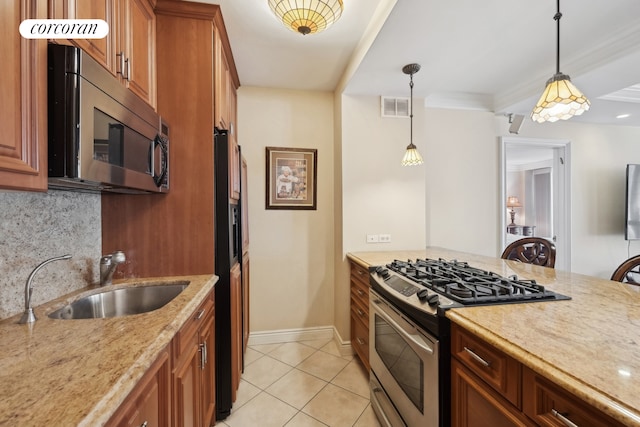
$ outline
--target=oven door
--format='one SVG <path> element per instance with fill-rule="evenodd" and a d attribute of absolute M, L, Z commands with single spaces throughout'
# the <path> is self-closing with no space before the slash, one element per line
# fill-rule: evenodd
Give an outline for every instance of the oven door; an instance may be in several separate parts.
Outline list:
<path fill-rule="evenodd" d="M 439 425 L 439 380 L 438 371 L 439 341 L 421 329 L 394 308 L 374 291 L 370 291 L 370 359 L 372 378 L 376 378 L 388 398 L 393 404 L 406 425 L 413 426 L 435 427 Z M 373 407 L 389 407 L 377 395 L 381 391 L 372 389 L 372 397 L 375 401 Z M 385 414 L 381 419 L 395 419 L 394 414 Z"/>

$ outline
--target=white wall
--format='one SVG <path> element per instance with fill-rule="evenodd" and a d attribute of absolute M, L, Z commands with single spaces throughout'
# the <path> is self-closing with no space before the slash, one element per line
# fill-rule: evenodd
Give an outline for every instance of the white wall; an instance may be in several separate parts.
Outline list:
<path fill-rule="evenodd" d="M 331 93 L 271 89 L 241 86 L 238 93 L 238 110 L 239 122 L 238 141 L 248 164 L 248 178 L 251 291 L 250 296 L 250 330 L 254 332 L 329 326 L 334 325 L 334 153 L 333 97 Z M 265 210 L 265 150 L 266 146 L 309 148 L 317 149 L 318 169 L 317 210 Z"/>

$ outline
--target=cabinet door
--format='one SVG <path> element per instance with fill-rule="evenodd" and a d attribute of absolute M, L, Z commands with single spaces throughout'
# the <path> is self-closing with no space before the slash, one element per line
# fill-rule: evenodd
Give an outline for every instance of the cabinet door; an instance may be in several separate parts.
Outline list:
<path fill-rule="evenodd" d="M 156 32 L 156 19 L 153 9 L 147 0 L 123 0 L 123 9 L 121 17 L 122 35 L 122 41 L 119 54 L 124 54 L 124 64 L 123 77 L 128 88 L 152 106 L 156 108 L 156 50 L 155 46 Z"/>
<path fill-rule="evenodd" d="M 129 396 L 125 402 L 106 425 L 110 427 L 115 426 L 131 427 L 146 426 L 170 426 L 170 394 L 169 371 L 169 350 L 165 349 L 151 367 Z"/>
<path fill-rule="evenodd" d="M 481 379 L 466 368 L 455 359 L 452 359 L 451 365 L 452 375 L 451 381 L 452 395 L 452 405 L 451 409 L 452 427 L 497 427 L 530 426 L 534 425 L 517 409 L 490 387 Z"/>
<path fill-rule="evenodd" d="M 237 201 L 240 199 L 240 156 L 237 142 L 234 137 L 230 136 L 228 139 L 229 143 L 229 191 L 230 199 Z"/>
<path fill-rule="evenodd" d="M 210 426 L 214 424 L 215 410 L 216 401 L 215 390 L 215 319 L 213 310 L 205 321 L 200 331 L 200 340 L 199 340 L 201 364 L 201 394 L 203 426 Z"/>
<path fill-rule="evenodd" d="M 239 385 L 242 367 L 242 317 L 241 276 L 240 265 L 236 264 L 231 270 L 230 277 L 231 307 L 231 339 L 232 351 L 231 355 L 232 383 L 232 401 L 236 400 L 236 392 Z"/>
<path fill-rule="evenodd" d="M 242 355 L 246 352 L 250 330 L 249 316 L 250 300 L 250 268 L 249 253 L 247 252 L 243 255 L 242 268 L 242 320 L 243 340 Z"/>
<path fill-rule="evenodd" d="M 2 130 L 2 138 L 0 142 L 0 188 L 26 190 L 46 191 L 47 187 L 47 123 L 47 61 L 46 40 L 31 40 L 22 38 L 19 32 L 19 25 L 24 19 L 47 18 L 47 0 L 5 0 L 0 3 L 0 24 L 3 29 L 3 37 L 0 41 L 0 54 L 3 64 L 0 88 L 1 103 L 0 126 Z"/>
<path fill-rule="evenodd" d="M 109 26 L 109 31 L 106 37 L 101 39 L 75 39 L 69 40 L 70 43 L 84 50 L 93 58 L 108 70 L 115 74 L 115 58 L 114 54 L 116 39 L 116 24 L 115 20 L 116 6 L 116 0 L 94 0 L 90 1 L 82 0 L 51 0 L 50 4 L 49 17 L 56 19 L 103 19 Z M 65 41 L 59 40 L 56 42 L 63 42 Z"/>
<path fill-rule="evenodd" d="M 215 60 L 216 63 L 215 68 L 215 117 L 214 124 L 223 129 L 229 129 L 230 122 L 229 117 L 229 98 L 230 70 L 228 60 L 226 56 L 219 31 L 216 27 L 216 33 L 215 47 L 216 51 Z"/>
<path fill-rule="evenodd" d="M 178 427 L 184 427 L 199 426 L 200 394 L 199 388 L 200 364 L 200 349 L 198 345 L 191 345 L 182 356 L 180 361 L 173 374 L 174 382 L 174 391 L 175 425 Z"/>

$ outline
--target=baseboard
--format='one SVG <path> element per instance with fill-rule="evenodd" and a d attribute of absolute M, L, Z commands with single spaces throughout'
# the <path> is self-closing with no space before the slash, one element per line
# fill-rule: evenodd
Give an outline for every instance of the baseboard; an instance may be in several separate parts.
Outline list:
<path fill-rule="evenodd" d="M 336 343 L 338 350 L 342 356 L 350 356 L 354 354 L 350 343 L 350 341 L 344 341 L 334 326 L 328 326 L 324 327 L 306 328 L 255 332 L 250 333 L 249 338 L 248 345 L 258 345 L 280 343 L 312 340 L 331 339 Z"/>

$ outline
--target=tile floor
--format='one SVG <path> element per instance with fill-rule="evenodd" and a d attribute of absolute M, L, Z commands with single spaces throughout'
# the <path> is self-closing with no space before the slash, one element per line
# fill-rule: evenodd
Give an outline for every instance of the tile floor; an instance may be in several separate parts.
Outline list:
<path fill-rule="evenodd" d="M 216 426 L 243 427 L 380 427 L 370 404 L 368 384 L 368 373 L 356 357 L 342 357 L 334 340 L 317 340 L 251 346 L 247 348 L 245 368 L 231 415 L 224 420 L 216 422 Z"/>

